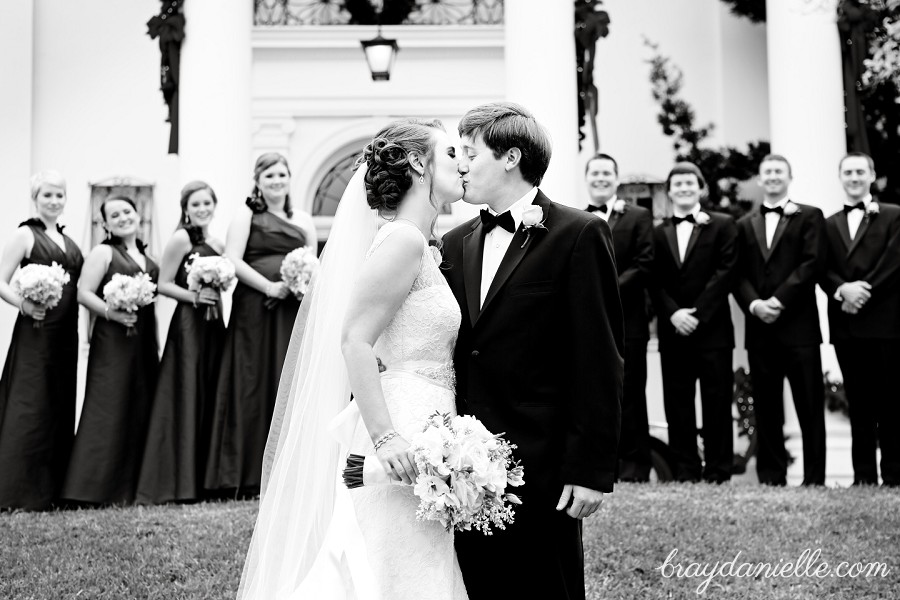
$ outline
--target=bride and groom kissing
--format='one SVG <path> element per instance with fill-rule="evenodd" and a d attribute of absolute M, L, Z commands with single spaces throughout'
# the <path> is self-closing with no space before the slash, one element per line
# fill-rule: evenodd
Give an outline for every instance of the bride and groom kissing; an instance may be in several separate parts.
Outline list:
<path fill-rule="evenodd" d="M 439 121 L 403 120 L 388 125 L 368 144 L 341 200 L 319 270 L 301 307 L 287 356 L 263 468 L 265 474 L 258 518 L 243 574 L 239 598 L 258 600 L 314 598 L 479 600 L 514 594 L 529 598 L 584 599 L 582 521 L 600 508 L 604 493 L 612 491 L 615 474 L 623 374 L 622 315 L 609 228 L 601 218 L 552 202 L 538 187 L 550 161 L 551 147 L 547 132 L 524 107 L 503 101 L 472 108 L 459 122 L 460 154 Z M 414 483 L 418 472 L 408 442 L 431 414 L 457 412 L 473 416 L 512 443 L 526 474 L 513 524 L 486 537 L 477 531 L 447 532 L 439 522 L 416 520 L 418 501 L 410 485 L 366 486 L 347 490 L 338 477 L 348 453 L 374 457 L 395 482 Z M 429 244 L 439 208 L 462 197 L 466 203 L 488 206 L 478 216 L 448 232 L 437 248 Z"/>

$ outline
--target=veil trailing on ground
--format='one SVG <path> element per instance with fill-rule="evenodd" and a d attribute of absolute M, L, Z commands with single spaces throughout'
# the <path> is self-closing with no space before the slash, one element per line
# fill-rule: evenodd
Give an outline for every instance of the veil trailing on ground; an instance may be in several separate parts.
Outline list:
<path fill-rule="evenodd" d="M 339 445 L 329 433 L 329 424 L 348 404 L 351 392 L 340 346 L 342 324 L 352 288 L 377 231 L 377 213 L 368 206 L 364 181 L 366 164 L 362 163 L 341 198 L 321 263 L 298 313 L 285 361 L 263 463 L 262 491 L 256 525 L 244 567 L 238 598 L 242 600 L 274 600 L 286 596 L 300 584 L 314 563 L 329 527 L 335 502 L 335 487 L 339 470 Z"/>

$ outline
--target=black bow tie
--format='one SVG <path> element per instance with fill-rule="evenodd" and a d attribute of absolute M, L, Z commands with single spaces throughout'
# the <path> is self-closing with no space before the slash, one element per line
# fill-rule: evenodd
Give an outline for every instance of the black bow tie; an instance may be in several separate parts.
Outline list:
<path fill-rule="evenodd" d="M 504 229 L 510 233 L 514 233 L 515 229 L 515 222 L 509 211 L 503 213 L 495 216 L 485 209 L 480 210 L 480 217 L 485 234 L 489 232 L 498 226 Z"/>
<path fill-rule="evenodd" d="M 861 210 L 865 210 L 865 206 L 864 202 L 859 202 L 852 205 L 844 205 L 843 208 L 844 214 L 848 214 L 852 211 L 857 209 Z"/>
<path fill-rule="evenodd" d="M 785 215 L 784 214 L 784 210 L 783 206 L 770 207 L 764 206 L 766 205 L 761 205 L 760 210 L 761 214 L 764 216 L 770 213 L 776 213 L 781 216 Z"/>
<path fill-rule="evenodd" d="M 672 219 L 673 224 L 677 226 L 678 225 L 683 222 L 695 223 L 695 219 L 693 214 L 689 214 L 683 217 L 673 216 Z"/>
<path fill-rule="evenodd" d="M 598 211 L 604 214 L 608 213 L 608 205 L 605 204 L 600 206 L 589 204 L 586 210 L 589 212 L 594 212 Z"/>

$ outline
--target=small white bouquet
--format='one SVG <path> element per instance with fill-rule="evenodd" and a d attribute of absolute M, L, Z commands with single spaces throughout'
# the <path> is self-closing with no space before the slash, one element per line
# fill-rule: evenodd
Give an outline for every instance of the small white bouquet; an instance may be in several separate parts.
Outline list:
<path fill-rule="evenodd" d="M 17 276 L 12 285 L 13 289 L 23 300 L 27 300 L 48 310 L 55 308 L 59 303 L 62 297 L 65 284 L 70 281 L 70 276 L 59 263 L 54 262 L 50 265 L 29 264 L 19 270 Z M 42 321 L 34 319 L 33 328 L 42 328 Z"/>
<path fill-rule="evenodd" d="M 133 313 L 137 312 L 140 308 L 150 304 L 154 301 L 156 286 L 152 281 L 149 274 L 142 273 L 131 276 L 115 273 L 103 289 L 103 295 L 108 308 Z M 134 336 L 138 332 L 134 326 L 127 326 L 127 336 Z"/>
<path fill-rule="evenodd" d="M 312 275 L 320 263 L 314 252 L 305 247 L 300 247 L 287 254 L 283 260 L 280 269 L 282 280 L 299 300 L 306 294 Z"/>
<path fill-rule="evenodd" d="M 514 494 L 506 492 L 507 486 L 523 486 L 524 468 L 512 459 L 512 450 L 516 447 L 498 435 L 490 433 L 479 420 L 471 416 L 452 416 L 436 412 L 426 420 L 422 431 L 413 437 L 410 444 L 419 473 L 414 486 L 414 494 L 420 498 L 416 519 L 439 521 L 448 531 L 477 529 L 486 535 L 492 535 L 491 526 L 503 529 L 514 521 L 513 504 L 521 504 L 521 500 Z M 391 483 L 376 457 L 349 455 L 343 481 L 348 488 Z"/>
<path fill-rule="evenodd" d="M 221 256 L 210 256 L 202 257 L 195 253 L 189 257 L 189 261 L 185 266 L 187 276 L 188 290 L 200 292 L 203 288 L 211 288 L 220 293 L 229 289 L 234 282 L 236 277 L 234 264 L 228 258 Z M 207 305 L 205 316 L 205 321 L 215 320 L 219 318 L 217 305 Z"/>

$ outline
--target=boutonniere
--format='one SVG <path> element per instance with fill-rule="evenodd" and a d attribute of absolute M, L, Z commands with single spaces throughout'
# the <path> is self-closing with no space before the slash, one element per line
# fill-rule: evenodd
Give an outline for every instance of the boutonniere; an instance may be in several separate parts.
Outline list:
<path fill-rule="evenodd" d="M 695 219 L 695 224 L 701 227 L 706 225 L 710 222 L 711 218 L 709 214 L 701 211 L 696 214 Z"/>
<path fill-rule="evenodd" d="M 880 210 L 878 203 L 874 201 L 870 201 L 865 209 L 865 216 L 867 219 L 872 218 L 879 214 Z"/>
<path fill-rule="evenodd" d="M 785 205 L 783 213 L 785 217 L 791 217 L 800 212 L 800 208 L 795 203 L 789 202 Z"/>
<path fill-rule="evenodd" d="M 626 203 L 623 199 L 618 199 L 613 203 L 612 211 L 619 214 L 624 214 L 626 210 Z"/>
<path fill-rule="evenodd" d="M 544 221 L 543 209 L 538 205 L 531 205 L 524 210 L 522 217 L 522 227 L 526 232 L 527 236 L 521 247 L 523 248 L 528 242 L 533 230 L 547 230 L 543 223 Z"/>

